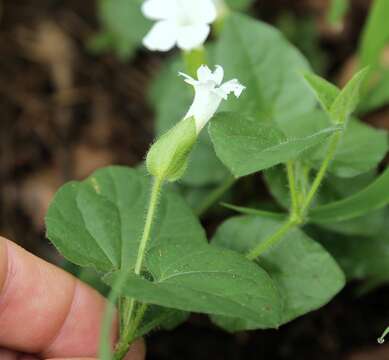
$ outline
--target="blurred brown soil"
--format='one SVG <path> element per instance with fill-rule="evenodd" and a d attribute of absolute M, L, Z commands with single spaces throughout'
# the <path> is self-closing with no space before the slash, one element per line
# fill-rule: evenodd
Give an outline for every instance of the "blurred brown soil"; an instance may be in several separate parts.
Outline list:
<path fill-rule="evenodd" d="M 87 52 L 85 44 L 98 29 L 94 0 L 3 0 L 1 13 L 0 31 L 0 233 L 16 241 L 31 251 L 58 264 L 62 260 L 45 239 L 43 218 L 51 198 L 59 186 L 70 179 L 82 179 L 97 168 L 111 164 L 134 165 L 142 160 L 153 135 L 153 114 L 146 102 L 146 92 L 150 81 L 159 68 L 160 57 L 140 51 L 132 63 L 121 62 L 111 55 L 94 56 Z M 172 332 L 158 332 L 149 337 L 149 359 L 188 360 L 192 359 L 217 360 L 253 359 L 336 360 L 368 360 L 389 359 L 389 347 L 383 346 L 377 349 L 375 340 L 389 321 L 389 293 L 385 287 L 362 298 L 354 297 L 355 285 L 350 285 L 332 302 L 322 309 L 299 319 L 275 331 L 262 331 L 229 335 L 216 329 L 202 316 L 193 316 L 189 322 Z M 258 1 L 252 11 L 268 21 L 274 21 L 281 11 L 289 10 L 300 16 L 310 14 L 315 17 L 320 34 L 320 46 L 330 54 L 329 74 L 333 80 L 348 78 L 356 45 L 369 1 L 352 0 L 353 9 L 343 25 L 336 28 L 329 27 L 323 20 L 328 0 L 277 0 L 272 2 Z M 389 128 L 389 112 L 384 109 L 372 115 L 369 121 L 379 127 Z"/>

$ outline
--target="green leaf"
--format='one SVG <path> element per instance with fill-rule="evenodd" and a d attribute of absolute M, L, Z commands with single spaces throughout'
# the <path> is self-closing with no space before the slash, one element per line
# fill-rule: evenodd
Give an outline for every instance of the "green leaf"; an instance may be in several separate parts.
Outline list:
<path fill-rule="evenodd" d="M 201 246 L 187 243 L 181 239 L 155 247 L 149 251 L 146 261 L 149 272 L 148 280 L 133 274 L 128 277 L 123 290 L 125 295 L 147 304 L 153 304 L 188 311 L 222 315 L 237 316 L 247 320 L 253 320 L 265 327 L 273 327 L 279 322 L 280 310 L 280 299 L 272 281 L 265 271 L 242 256 L 232 251 L 207 244 Z M 106 281 L 111 284 L 115 282 L 120 273 L 107 276 Z"/>
<path fill-rule="evenodd" d="M 372 237 L 350 236 L 345 236 L 333 233 L 321 234 L 317 234 L 318 238 L 326 249 L 335 257 L 343 269 L 349 280 L 355 279 L 362 280 L 366 279 L 381 283 L 389 281 L 389 238 L 386 223 L 378 235 Z M 388 211 L 386 216 L 388 217 Z"/>
<path fill-rule="evenodd" d="M 59 190 L 51 204 L 46 217 L 47 236 L 62 254 L 73 263 L 86 267 L 93 267 L 101 271 L 106 272 L 123 268 L 130 269 L 133 265 L 135 260 L 144 222 L 145 207 L 148 202 L 150 190 L 150 180 L 139 171 L 123 167 L 115 167 L 101 168 L 84 181 L 68 183 Z M 164 191 L 158 210 L 158 217 L 153 229 L 149 247 L 171 238 L 201 244 L 206 242 L 205 234 L 200 224 L 182 198 L 178 195 L 169 191 Z"/>
<path fill-rule="evenodd" d="M 380 209 L 367 213 L 366 215 L 360 216 L 350 219 L 338 222 L 314 222 L 322 228 L 330 231 L 346 235 L 353 236 L 372 236 L 376 235 L 388 219 L 387 218 L 386 213 L 384 209 Z"/>
<path fill-rule="evenodd" d="M 162 307 L 158 306 L 149 306 L 147 309 L 142 322 L 136 332 L 135 338 L 139 338 L 144 336 L 157 328 L 161 327 L 166 329 L 171 330 L 187 320 L 189 313 L 169 308 Z"/>
<path fill-rule="evenodd" d="M 299 316 L 323 306 L 344 286 L 344 275 L 332 257 L 321 246 L 300 230 L 294 229 L 287 234 L 279 243 L 271 248 L 258 258 L 258 264 L 266 270 L 277 285 L 282 303 L 282 314 L 278 326 L 290 321 Z M 255 216 L 240 216 L 229 219 L 221 225 L 214 236 L 213 243 L 242 253 L 246 253 L 271 235 L 282 225 L 281 221 Z M 263 328 L 262 324 L 253 320 L 235 319 L 224 317 L 217 317 L 213 316 L 213 320 L 225 329 L 232 331 Z"/>
<path fill-rule="evenodd" d="M 354 177 L 376 168 L 385 156 L 388 150 L 388 135 L 386 131 L 376 129 L 351 117 L 346 127 L 341 141 L 338 147 L 335 157 L 330 165 L 329 173 L 344 178 Z M 317 110 L 280 124 L 281 129 L 286 133 L 288 137 L 303 137 L 310 133 L 319 132 L 329 127 L 331 124 L 329 117 L 322 111 Z M 304 161 L 318 170 L 325 156 L 328 144 L 324 143 L 304 154 Z"/>
<path fill-rule="evenodd" d="M 358 109 L 358 111 L 365 113 L 378 109 L 389 103 L 389 70 L 384 70 L 377 73 L 378 82 L 374 84 L 374 86 L 368 89 L 370 90 L 364 94 L 363 101 Z"/>
<path fill-rule="evenodd" d="M 303 76 L 309 86 L 313 91 L 317 99 L 320 103 L 323 108 L 326 112 L 329 112 L 331 107 L 335 100 L 340 94 L 340 90 L 334 85 L 323 78 L 313 73 L 307 73 Z"/>
<path fill-rule="evenodd" d="M 349 117 L 354 111 L 360 101 L 360 94 L 363 83 L 369 71 L 369 68 L 364 68 L 356 74 L 354 76 L 341 91 L 335 86 L 324 79 L 314 74 L 310 73 L 305 74 L 304 77 L 310 87 L 315 94 L 318 100 L 326 112 L 335 123 L 343 124 L 347 121 Z"/>
<path fill-rule="evenodd" d="M 300 115 L 314 108 L 314 97 L 304 83 L 299 73 L 309 70 L 309 66 L 306 60 L 293 45 L 288 42 L 278 30 L 271 26 L 241 14 L 233 14 L 226 19 L 221 36 L 216 49 L 215 63 L 223 65 L 226 75 L 226 79 L 236 78 L 246 86 L 246 90 L 239 99 L 229 99 L 224 106 L 225 110 L 238 112 L 242 114 L 249 114 L 261 120 L 289 119 Z"/>
<path fill-rule="evenodd" d="M 255 1 L 253 0 L 226 0 L 226 3 L 231 9 L 236 10 L 245 10 Z"/>
<path fill-rule="evenodd" d="M 376 168 L 384 158 L 388 150 L 388 135 L 385 131 L 376 129 L 359 121 L 355 120 L 349 123 L 343 138 L 340 144 L 329 170 L 331 173 L 340 177 L 353 177 Z M 318 165 L 317 160 L 322 159 L 322 155 L 319 150 L 315 155 L 313 162 Z"/>
<path fill-rule="evenodd" d="M 300 138 L 288 138 L 278 128 L 276 124 L 263 123 L 252 117 L 234 113 L 221 113 L 212 120 L 209 130 L 215 149 L 217 155 L 236 177 L 248 175 L 297 157 L 307 149 L 318 144 L 323 141 L 336 131 L 336 127 L 329 127 Z"/>
<path fill-rule="evenodd" d="M 352 195 L 354 195 L 364 189 L 376 179 L 377 175 L 376 171 L 372 171 L 352 178 L 340 178 L 333 176 L 327 176 L 320 189 L 317 199 L 317 206 L 320 206 L 341 200 Z M 370 236 L 377 235 L 377 233 L 382 227 L 386 220 L 385 209 L 379 209 L 368 213 L 365 215 L 350 219 L 338 222 L 315 223 L 322 228 L 331 231 L 347 235 L 364 236 Z"/>
<path fill-rule="evenodd" d="M 389 169 L 386 169 L 376 180 L 363 190 L 351 196 L 336 202 L 314 208 L 310 214 L 310 219 L 315 222 L 322 223 L 333 222 L 337 222 L 352 219 L 367 214 L 372 211 L 385 207 L 389 202 Z"/>
<path fill-rule="evenodd" d="M 350 196 L 362 190 L 374 180 L 375 174 L 370 173 L 351 178 L 339 178 L 329 174 L 325 179 L 315 199 L 315 203 L 318 209 L 326 204 L 333 203 Z M 323 228 L 335 232 L 347 235 L 371 236 L 377 234 L 382 224 L 386 221 L 385 212 L 381 209 L 372 212 L 370 211 L 363 215 L 340 221 L 331 221 L 319 222 L 315 215 L 315 219 L 309 218 L 308 220 L 313 222 Z M 264 178 L 268 188 L 272 195 L 281 206 L 285 209 L 289 209 L 290 205 L 290 197 L 288 189 L 288 183 L 285 171 L 282 167 L 275 167 L 265 171 Z M 245 211 L 241 213 L 249 214 L 249 209 Z M 311 211 L 315 212 L 315 208 Z"/>
<path fill-rule="evenodd" d="M 361 67 L 369 66 L 374 67 L 379 65 L 381 54 L 386 44 L 389 40 L 389 28 L 387 25 L 389 14 L 389 2 L 386 0 L 374 0 L 367 22 L 363 30 L 359 51 L 360 63 Z"/>
<path fill-rule="evenodd" d="M 357 73 L 353 77 L 342 90 L 331 106 L 329 112 L 330 117 L 337 123 L 344 124 L 348 120 L 349 116 L 353 113 L 357 106 L 360 101 L 360 95 L 363 84 L 366 77 L 370 70 L 369 68 L 364 68 Z"/>
<path fill-rule="evenodd" d="M 140 44 L 143 38 L 146 34 L 152 23 L 144 17 L 140 9 L 143 0 L 99 0 L 98 5 L 98 12 L 105 36 L 105 40 L 109 38 L 111 42 L 110 47 L 116 50 L 117 54 L 122 58 L 125 59 L 129 58 Z M 105 47 L 108 48 L 108 44 L 104 43 Z M 96 40 L 94 40 L 94 45 L 96 45 Z"/>

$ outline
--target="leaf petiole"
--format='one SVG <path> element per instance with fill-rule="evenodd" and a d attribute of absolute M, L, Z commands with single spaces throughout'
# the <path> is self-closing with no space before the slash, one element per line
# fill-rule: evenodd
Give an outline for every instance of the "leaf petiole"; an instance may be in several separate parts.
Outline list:
<path fill-rule="evenodd" d="M 305 216 L 311 205 L 314 199 L 316 194 L 319 189 L 329 167 L 331 162 L 335 156 L 340 139 L 341 141 L 342 132 L 340 131 L 333 134 L 330 139 L 327 154 L 314 180 L 303 205 L 302 204 L 301 212 L 302 216 Z"/>
<path fill-rule="evenodd" d="M 236 182 L 237 180 L 234 176 L 230 176 L 219 186 L 212 191 L 205 199 L 195 211 L 196 215 L 200 217 L 218 200 L 223 196 L 225 192 L 231 188 Z"/>
<path fill-rule="evenodd" d="M 246 256 L 249 260 L 254 260 L 284 237 L 285 234 L 298 224 L 298 222 L 292 217 L 272 235 L 263 242 L 262 242 L 249 252 Z"/>
<path fill-rule="evenodd" d="M 293 160 L 289 160 L 291 161 L 288 161 L 286 166 L 287 170 L 287 174 L 292 206 L 292 212 L 296 214 L 299 214 L 299 196 L 296 182 L 295 171 L 295 163 Z"/>

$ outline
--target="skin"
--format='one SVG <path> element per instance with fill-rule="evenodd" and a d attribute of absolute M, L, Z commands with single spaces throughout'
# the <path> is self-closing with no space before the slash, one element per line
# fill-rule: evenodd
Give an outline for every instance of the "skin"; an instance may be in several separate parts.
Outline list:
<path fill-rule="evenodd" d="M 104 298 L 94 290 L 64 271 L 29 253 L 9 240 L 0 237 L 0 360 L 34 360 L 38 359 L 57 360 L 97 360 L 100 331 L 100 327 L 105 310 L 106 302 Z M 125 360 L 144 360 L 145 356 L 144 342 L 137 342 L 131 349 Z"/>

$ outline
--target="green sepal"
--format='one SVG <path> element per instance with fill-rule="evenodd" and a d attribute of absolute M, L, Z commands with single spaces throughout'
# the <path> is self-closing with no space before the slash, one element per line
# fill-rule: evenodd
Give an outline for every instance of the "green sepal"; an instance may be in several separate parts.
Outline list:
<path fill-rule="evenodd" d="M 195 120 L 192 116 L 191 118 L 185 119 L 176 124 L 173 128 L 159 138 L 151 147 L 147 155 L 146 162 L 147 168 L 150 174 L 157 178 L 163 179 L 171 182 L 176 181 L 182 177 L 187 167 L 188 157 L 197 139 L 197 134 L 196 129 Z"/>

